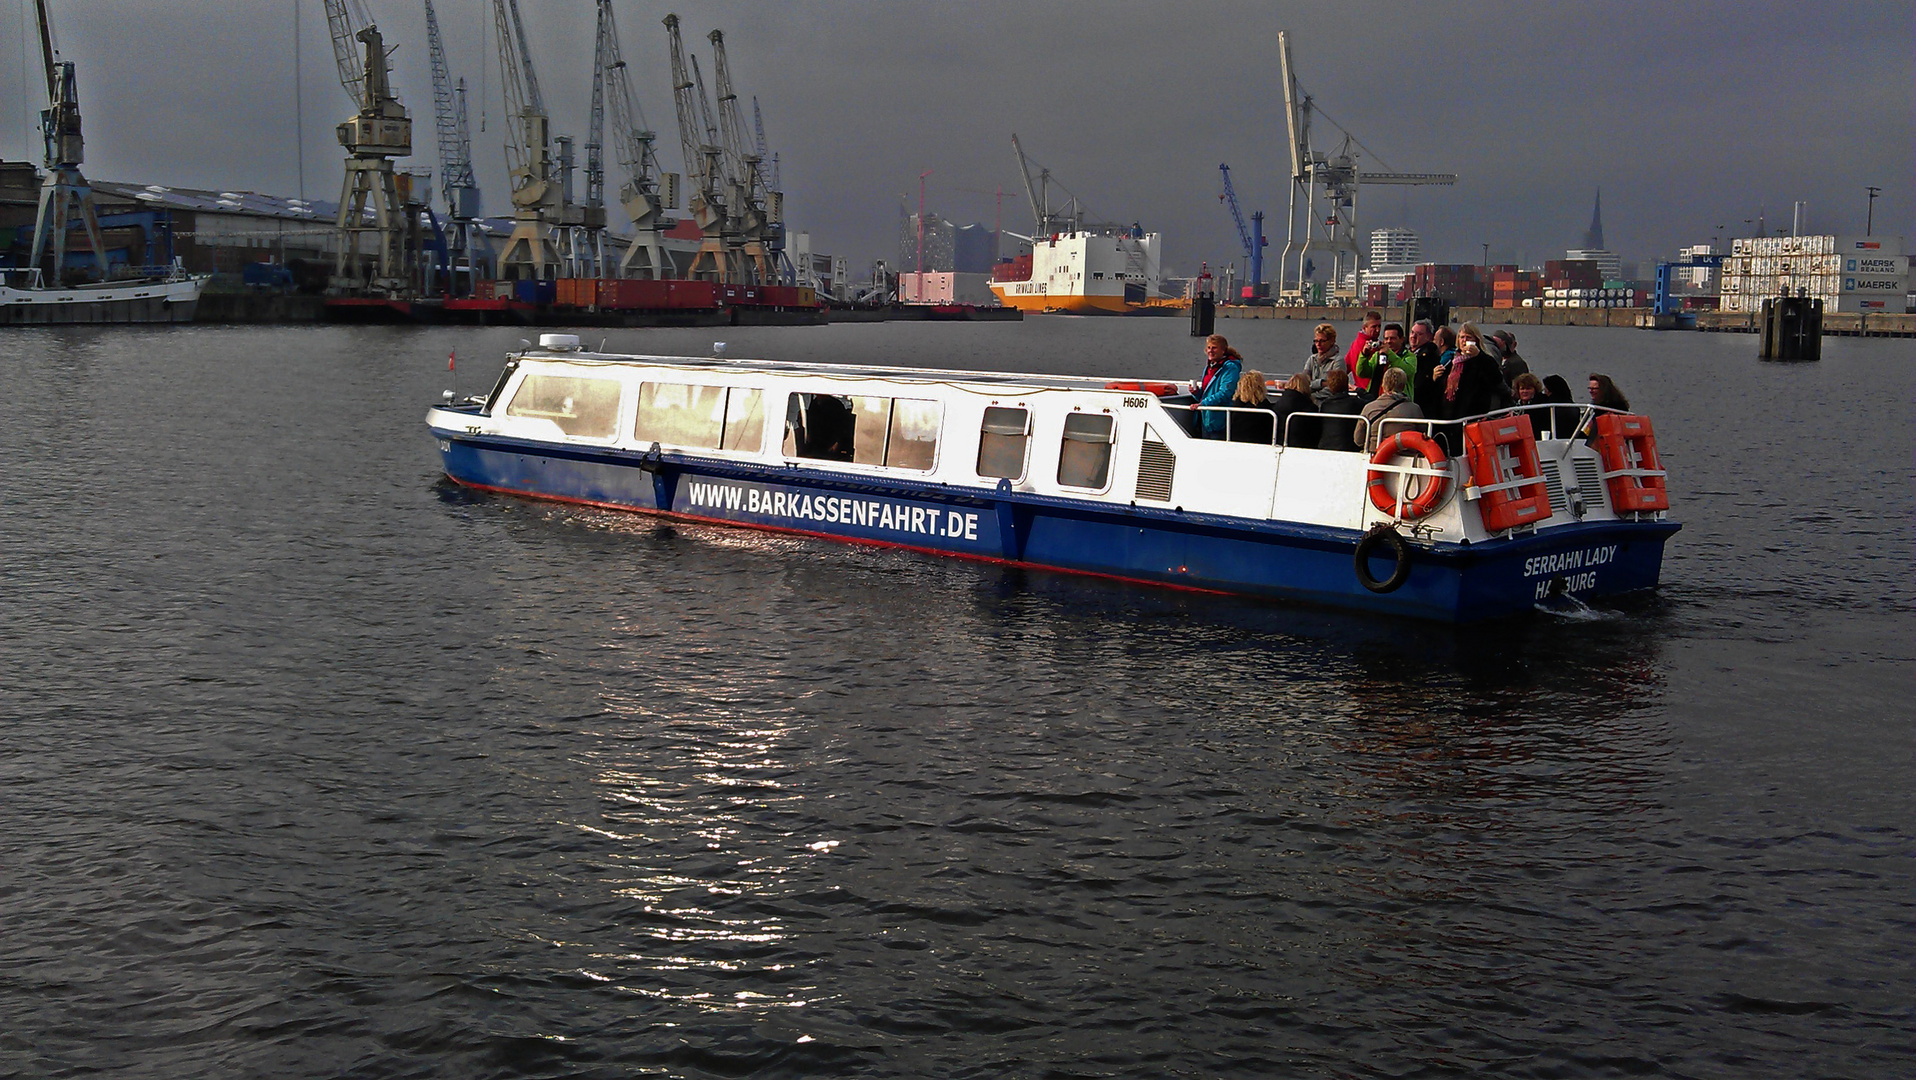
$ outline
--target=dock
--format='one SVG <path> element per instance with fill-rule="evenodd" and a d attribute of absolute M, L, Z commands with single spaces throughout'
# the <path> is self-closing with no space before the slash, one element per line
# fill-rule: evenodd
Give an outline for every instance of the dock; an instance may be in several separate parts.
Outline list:
<path fill-rule="evenodd" d="M 1610 308 L 1502 308 L 1452 307 L 1451 312 L 1453 323 L 1473 322 L 1482 325 L 1545 326 L 1640 327 L 1654 312 L 1648 307 Z M 1823 334 L 1837 336 L 1916 337 L 1916 314 L 1839 312 L 1823 314 Z M 1362 306 L 1303 306 L 1221 305 L 1216 308 L 1216 318 L 1285 319 L 1315 322 L 1356 322 L 1361 318 Z M 1702 311 L 1696 313 L 1698 331 L 1757 333 L 1761 317 L 1753 313 Z"/>

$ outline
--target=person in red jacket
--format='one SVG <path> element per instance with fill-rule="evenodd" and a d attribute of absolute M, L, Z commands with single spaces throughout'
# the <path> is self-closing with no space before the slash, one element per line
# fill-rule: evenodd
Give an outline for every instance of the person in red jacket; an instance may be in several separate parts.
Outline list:
<path fill-rule="evenodd" d="M 1353 381 L 1360 391 L 1368 393 L 1370 388 L 1370 378 L 1355 378 L 1360 360 L 1374 352 L 1380 347 L 1382 312 L 1368 309 L 1364 314 L 1362 327 L 1353 340 L 1345 356 L 1345 367 L 1353 376 Z"/>

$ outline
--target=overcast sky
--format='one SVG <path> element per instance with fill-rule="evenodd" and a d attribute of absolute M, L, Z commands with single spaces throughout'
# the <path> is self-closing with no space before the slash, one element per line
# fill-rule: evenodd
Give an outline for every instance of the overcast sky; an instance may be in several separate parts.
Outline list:
<path fill-rule="evenodd" d="M 1278 251 L 1288 190 L 1277 31 L 1288 30 L 1301 84 L 1319 103 L 1318 146 L 1338 137 L 1329 116 L 1372 149 L 1366 168 L 1459 173 L 1455 188 L 1369 188 L 1360 211 L 1362 228 L 1405 224 L 1421 233 L 1427 259 L 1477 263 L 1488 241 L 1493 261 L 1539 262 L 1579 243 L 1600 187 L 1608 245 L 1629 261 L 1671 255 L 1679 245 L 1750 233 L 1762 208 L 1772 229 L 1789 226 L 1792 201 L 1806 200 L 1811 231 L 1863 232 L 1867 185 L 1877 185 L 1876 233 L 1912 234 L 1916 3 L 1315 3 L 796 3 L 616 1 L 623 48 L 668 169 L 681 170 L 662 16 L 675 9 L 711 78 L 707 31 L 722 28 L 747 119 L 754 94 L 781 162 L 789 227 L 811 231 L 815 249 L 850 256 L 857 271 L 891 252 L 901 198 L 915 206 L 922 171 L 933 213 L 992 224 L 1000 184 L 1006 230 L 1030 230 L 1010 135 L 1098 216 L 1162 232 L 1167 273 L 1242 257 L 1219 187 L 1218 163 L 1228 162 L 1246 213 L 1263 208 Z M 92 178 L 293 195 L 302 187 L 298 131 L 304 128 L 304 194 L 337 199 L 342 155 L 332 129 L 351 109 L 336 78 L 321 0 L 49 0 L 63 57 L 77 62 Z M 435 0 L 452 67 L 473 92 L 474 155 L 488 212 L 506 210 L 496 52 L 490 42 L 492 0 Z M 584 141 L 595 31 L 592 0 L 521 0 L 555 129 Z M 0 0 L 0 104 L 0 157 L 40 160 L 35 116 L 44 98 L 29 0 Z M 394 50 L 395 82 L 415 118 L 415 166 L 437 169 L 422 0 L 365 0 Z M 295 9 L 304 118 L 295 123 Z M 481 79 L 490 98 L 478 130 Z"/>

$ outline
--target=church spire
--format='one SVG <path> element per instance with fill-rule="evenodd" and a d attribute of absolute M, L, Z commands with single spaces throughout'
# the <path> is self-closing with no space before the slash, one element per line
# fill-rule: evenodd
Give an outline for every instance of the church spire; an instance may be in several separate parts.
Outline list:
<path fill-rule="evenodd" d="M 1589 227 L 1585 234 L 1583 246 L 1584 250 L 1601 250 L 1605 249 L 1602 223 L 1601 218 L 1601 192 L 1598 188 L 1593 213 Z"/>

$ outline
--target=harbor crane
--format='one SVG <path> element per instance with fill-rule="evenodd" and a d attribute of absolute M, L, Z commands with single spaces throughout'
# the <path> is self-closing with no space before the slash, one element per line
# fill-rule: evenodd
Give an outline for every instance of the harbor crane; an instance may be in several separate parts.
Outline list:
<path fill-rule="evenodd" d="M 703 237 L 687 276 L 696 280 L 733 281 L 725 235 L 728 219 L 726 180 L 724 174 L 724 154 L 711 124 L 700 79 L 695 81 L 688 71 L 677 14 L 668 14 L 663 21 L 668 31 L 672 85 L 684 163 L 691 187 L 688 208 Z M 705 124 L 701 127 L 701 114 L 705 114 Z"/>
<path fill-rule="evenodd" d="M 447 210 L 448 270 L 453 280 L 448 283 L 456 294 L 472 295 L 487 261 L 482 252 L 479 194 L 472 163 L 464 78 L 453 84 L 433 0 L 424 0 L 435 108 L 436 133 L 441 171 L 441 186 Z M 466 276 L 466 288 L 458 289 L 458 278 L 462 270 Z"/>
<path fill-rule="evenodd" d="M 715 29 L 707 36 L 712 46 L 718 116 L 733 189 L 731 203 L 735 215 L 739 257 L 755 282 L 766 283 L 773 280 L 773 256 L 769 238 L 781 227 L 781 196 L 767 185 L 762 155 L 747 148 L 743 121 L 731 75 L 722 31 Z"/>
<path fill-rule="evenodd" d="M 603 195 L 603 167 L 599 142 L 609 110 L 613 148 L 625 178 L 617 197 L 637 231 L 619 264 L 618 277 L 666 278 L 672 268 L 663 248 L 664 210 L 679 208 L 679 174 L 662 171 L 653 146 L 656 136 L 647 123 L 631 89 L 628 65 L 621 54 L 611 0 L 599 0 L 598 36 L 595 51 L 592 139 L 588 144 L 588 201 Z"/>
<path fill-rule="evenodd" d="M 417 213 L 400 196 L 392 158 L 410 156 L 412 127 L 408 112 L 394 94 L 390 80 L 390 65 L 382 36 L 360 0 L 324 0 L 340 83 L 357 108 L 354 116 L 336 127 L 337 140 L 348 150 L 336 227 L 339 236 L 334 287 L 395 295 L 410 291 L 412 275 L 407 254 L 416 247 Z M 370 238 L 373 250 L 364 250 Z"/>
<path fill-rule="evenodd" d="M 1302 93 L 1292 64 L 1287 32 L 1279 32 L 1279 52 L 1284 90 L 1291 189 L 1286 231 L 1287 241 L 1279 267 L 1278 296 L 1289 303 L 1305 303 L 1304 268 L 1314 247 L 1322 246 L 1332 258 L 1332 297 L 1348 304 L 1356 300 L 1363 255 L 1358 236 L 1358 194 L 1362 185 L 1453 185 L 1457 174 L 1435 173 L 1367 172 L 1357 168 L 1357 148 L 1361 146 L 1347 130 L 1338 151 L 1329 154 L 1312 148 L 1311 127 L 1314 112 L 1319 112 L 1311 95 Z M 1299 221 L 1300 197 L 1304 216 Z"/>
<path fill-rule="evenodd" d="M 43 179 L 28 266 L 42 270 L 44 284 L 57 288 L 62 282 L 69 229 L 77 223 L 85 232 L 102 278 L 107 272 L 107 256 L 90 189 L 79 168 L 85 156 L 74 62 L 60 60 L 45 0 L 35 0 L 49 107 L 41 113 L 47 174 Z"/>
<path fill-rule="evenodd" d="M 1049 197 L 1050 173 L 1047 168 L 1040 167 L 1036 189 L 1034 190 L 1029 161 L 1017 136 L 1014 132 L 1012 136 L 1012 144 L 1019 164 L 1020 174 L 1034 220 L 1034 234 L 1032 239 L 1046 237 L 1058 231 L 1056 222 L 1050 210 Z"/>
<path fill-rule="evenodd" d="M 1262 281 L 1263 248 L 1268 245 L 1263 232 L 1264 213 L 1260 210 L 1252 214 L 1252 227 L 1247 229 L 1230 176 L 1229 164 L 1220 163 L 1223 190 L 1219 200 L 1227 202 L 1247 260 L 1249 283 L 1242 291 L 1241 298 L 1248 300 L 1257 298 Z"/>
<path fill-rule="evenodd" d="M 514 209 L 514 227 L 498 264 L 507 279 L 544 280 L 577 275 L 578 249 L 576 231 L 586 223 L 582 209 L 573 204 L 566 189 L 565 168 L 569 154 L 563 146 L 559 160 L 554 160 L 549 119 L 528 45 L 517 0 L 493 0 L 495 32 L 507 121 L 506 161 Z M 565 240 L 566 257 L 560 251 L 560 240 Z"/>
<path fill-rule="evenodd" d="M 785 231 L 782 219 L 782 205 L 783 197 L 778 154 L 769 153 L 762 115 L 757 97 L 753 95 L 753 116 L 757 150 L 762 169 L 765 161 L 770 160 L 769 191 L 776 193 L 780 206 L 779 220 L 770 224 L 767 239 L 768 249 L 776 274 L 783 283 L 790 284 L 796 280 L 796 271 L 785 248 Z"/>

